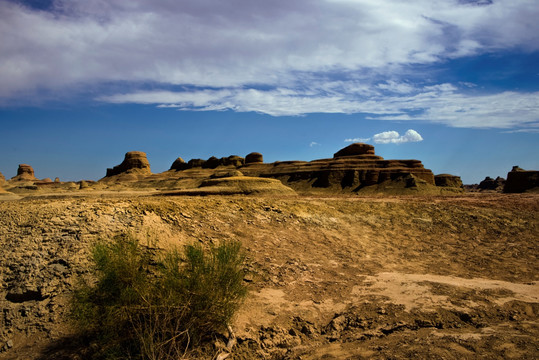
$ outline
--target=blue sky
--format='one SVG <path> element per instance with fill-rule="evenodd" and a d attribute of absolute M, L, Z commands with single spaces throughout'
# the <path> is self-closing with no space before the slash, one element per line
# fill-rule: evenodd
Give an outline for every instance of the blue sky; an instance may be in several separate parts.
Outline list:
<path fill-rule="evenodd" d="M 350 0 L 198 1 L 102 0 L 0 0 L 0 170 L 7 179 L 15 175 L 18 163 L 32 164 L 37 176 L 73 180 L 102 178 L 107 168 L 121 163 L 125 151 L 146 151 L 154 173 L 167 170 L 178 155 L 185 159 L 262 152 L 267 162 L 282 160 L 308 160 L 331 157 L 336 151 L 356 140 L 374 144 L 377 154 L 389 159 L 419 159 L 435 173 L 459 174 L 465 183 L 477 183 L 487 176 L 505 176 L 514 164 L 526 169 L 539 169 L 539 7 L 536 0 L 419 0 L 411 1 Z"/>

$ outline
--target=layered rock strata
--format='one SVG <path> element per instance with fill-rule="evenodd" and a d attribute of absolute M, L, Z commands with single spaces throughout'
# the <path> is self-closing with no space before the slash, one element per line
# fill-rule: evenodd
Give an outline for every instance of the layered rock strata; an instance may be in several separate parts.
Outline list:
<path fill-rule="evenodd" d="M 288 185 L 295 182 L 307 182 L 314 188 L 327 188 L 331 187 L 345 189 L 345 188 L 358 189 L 362 187 L 374 185 L 404 177 L 410 174 L 424 181 L 428 184 L 435 185 L 434 175 L 431 170 L 425 169 L 420 160 L 385 160 L 381 157 L 374 154 L 374 146 L 361 143 L 355 143 L 335 153 L 333 159 L 321 159 L 308 162 L 302 161 L 288 161 L 266 164 L 258 162 L 254 163 L 246 161 L 246 165 L 240 169 L 246 176 L 257 176 L 278 178 L 284 183 Z"/>
<path fill-rule="evenodd" d="M 539 171 L 527 171 L 515 165 L 512 170 L 508 173 L 503 192 L 508 193 L 519 193 L 534 189 L 539 187 Z"/>

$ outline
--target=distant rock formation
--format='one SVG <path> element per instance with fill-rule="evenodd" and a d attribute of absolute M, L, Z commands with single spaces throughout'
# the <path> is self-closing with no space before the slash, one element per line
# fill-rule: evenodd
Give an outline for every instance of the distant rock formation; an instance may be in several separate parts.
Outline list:
<path fill-rule="evenodd" d="M 5 179 L 4 175 L 0 172 L 0 184 L 1 186 L 4 182 L 5 184 Z"/>
<path fill-rule="evenodd" d="M 507 178 L 503 191 L 505 193 L 519 193 L 531 190 L 539 187 L 539 171 L 527 171 L 515 165 L 512 170 L 508 173 Z"/>
<path fill-rule="evenodd" d="M 479 183 L 478 188 L 480 191 L 487 190 L 501 191 L 503 188 L 506 182 L 504 178 L 498 177 L 496 179 L 490 178 L 492 177 L 487 176 L 484 180 Z"/>
<path fill-rule="evenodd" d="M 453 175 L 449 174 L 439 174 L 434 177 L 436 186 L 447 187 L 463 188 L 463 184 L 461 178 L 458 176 Z"/>
<path fill-rule="evenodd" d="M 106 177 L 110 177 L 116 175 L 123 174 L 121 173 L 135 172 L 143 174 L 151 174 L 150 165 L 147 159 L 146 153 L 137 151 L 133 151 L 125 154 L 124 160 L 121 164 L 116 166 L 112 168 L 108 168 L 106 173 Z"/>
<path fill-rule="evenodd" d="M 249 153 L 245 158 L 245 164 L 259 163 L 263 163 L 263 156 L 261 153 L 255 152 L 251 152 L 253 153 Z"/>
<path fill-rule="evenodd" d="M 30 165 L 26 164 L 19 164 L 18 171 L 17 169 L 17 174 L 15 177 L 11 178 L 11 181 L 33 181 L 37 180 L 34 174 L 34 170 L 33 169 Z"/>
<path fill-rule="evenodd" d="M 435 185 L 434 176 L 431 170 L 425 169 L 420 160 L 385 160 L 381 157 L 374 154 L 374 147 L 368 144 L 354 143 L 335 153 L 334 158 L 315 160 L 309 162 L 301 161 L 288 161 L 266 164 L 259 162 L 251 162 L 251 153 L 246 157 L 245 166 L 240 169 L 247 176 L 257 176 L 277 178 L 287 185 L 296 189 L 308 185 L 315 188 L 332 188 L 336 190 L 347 188 L 354 191 L 366 186 L 374 185 L 404 177 L 410 174 L 419 179 L 424 180 L 426 184 Z"/>

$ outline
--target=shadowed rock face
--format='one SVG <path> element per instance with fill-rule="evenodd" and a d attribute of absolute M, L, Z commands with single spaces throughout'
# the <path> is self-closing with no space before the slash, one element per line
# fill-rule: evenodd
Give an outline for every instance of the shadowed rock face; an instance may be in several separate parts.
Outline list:
<path fill-rule="evenodd" d="M 437 174 L 439 175 L 435 175 L 435 185 L 437 186 L 446 187 L 450 187 L 463 188 L 463 184 L 461 178 L 458 176 L 453 175 L 449 174 Z"/>
<path fill-rule="evenodd" d="M 187 163 L 180 157 L 178 157 L 173 163 L 171 166 L 170 170 L 174 170 L 178 171 L 183 170 L 187 168 Z"/>
<path fill-rule="evenodd" d="M 519 193 L 539 187 L 539 171 L 528 171 L 524 170 L 517 166 L 514 166 L 511 172 L 508 173 L 503 192 L 508 193 Z"/>
<path fill-rule="evenodd" d="M 112 168 L 107 169 L 106 177 L 108 177 L 132 171 L 136 171 L 140 173 L 151 173 L 150 165 L 147 159 L 146 153 L 142 152 L 134 151 L 125 154 L 124 160 L 121 164 L 116 166 Z"/>

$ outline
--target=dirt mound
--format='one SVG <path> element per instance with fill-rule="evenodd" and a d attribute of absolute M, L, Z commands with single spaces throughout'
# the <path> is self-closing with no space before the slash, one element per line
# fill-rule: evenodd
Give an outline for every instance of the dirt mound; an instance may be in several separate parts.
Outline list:
<path fill-rule="evenodd" d="M 121 174 L 126 173 L 151 174 L 150 165 L 147 159 L 146 153 L 137 151 L 133 151 L 125 154 L 125 157 L 122 163 L 112 168 L 108 168 L 105 177 L 110 177 Z"/>
<path fill-rule="evenodd" d="M 528 171 L 524 170 L 517 166 L 514 166 L 511 172 L 508 173 L 506 182 L 504 187 L 503 192 L 508 193 L 520 193 L 524 192 L 529 191 L 539 192 L 539 171 Z"/>
<path fill-rule="evenodd" d="M 283 185 L 279 180 L 274 179 L 240 176 L 231 176 L 227 177 L 219 177 L 202 181 L 199 187 L 195 189 L 187 189 L 164 193 L 164 195 L 296 195 L 295 191 L 290 188 Z"/>

